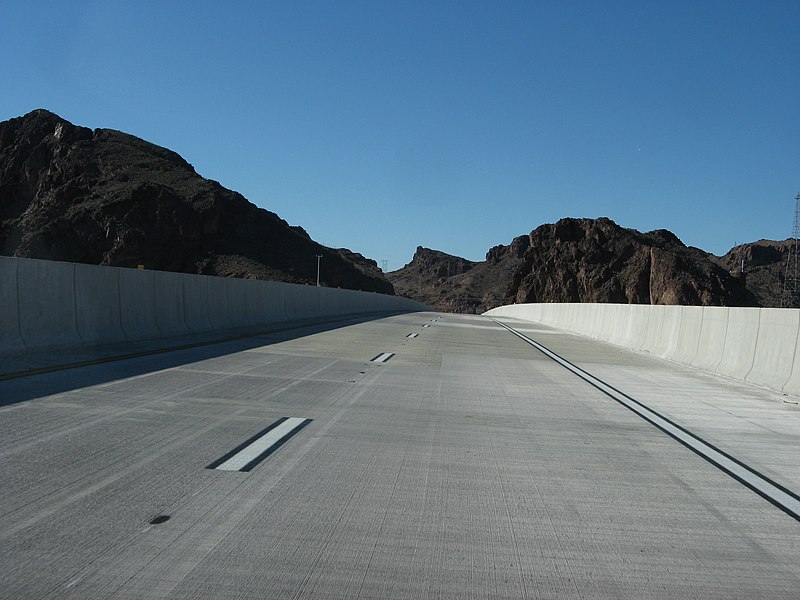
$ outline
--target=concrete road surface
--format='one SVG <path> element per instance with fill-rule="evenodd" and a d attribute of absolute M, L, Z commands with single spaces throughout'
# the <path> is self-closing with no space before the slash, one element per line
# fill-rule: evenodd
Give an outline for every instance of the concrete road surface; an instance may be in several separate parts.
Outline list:
<path fill-rule="evenodd" d="M 404 598 L 800 598 L 800 523 L 790 509 L 780 507 L 493 321 L 482 317 L 415 313 L 326 329 L 319 327 L 0 382 L 0 598 Z M 796 399 L 731 382 L 536 325 L 504 319 L 508 325 L 737 460 L 795 497 L 800 488 L 800 408 Z"/>

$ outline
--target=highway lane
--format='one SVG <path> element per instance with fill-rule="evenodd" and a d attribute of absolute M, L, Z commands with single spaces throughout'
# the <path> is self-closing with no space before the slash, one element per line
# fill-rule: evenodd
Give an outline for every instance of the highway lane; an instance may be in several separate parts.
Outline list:
<path fill-rule="evenodd" d="M 416 312 L 303 335 L 277 334 L 222 344 L 213 353 L 201 348 L 0 383 L 0 397 L 18 399 L 0 408 L 0 569 L 2 598 L 292 598 L 565 597 L 795 598 L 800 587 L 800 523 L 490 320 L 480 317 Z M 564 357 L 759 468 L 797 491 L 797 409 L 773 395 L 534 325 L 503 319 Z M 207 468 L 282 417 L 311 421 L 248 473 Z"/>
<path fill-rule="evenodd" d="M 715 442 L 705 439 L 639 400 L 629 395 L 583 369 L 507 324 L 494 320 L 507 330 L 594 387 L 621 404 L 660 430 L 699 455 L 757 493 L 796 520 L 800 521 L 800 497 L 791 490 L 775 481 L 757 468 L 743 462 L 739 458 L 720 448 Z M 768 434 L 764 441 L 771 441 Z"/>
<path fill-rule="evenodd" d="M 545 326 L 512 319 L 501 319 L 524 335 L 529 335 L 557 354 L 568 356 L 571 362 L 611 385 L 615 386 L 689 430 L 723 449 L 729 449 L 739 459 L 795 491 L 800 491 L 800 466 L 795 457 L 800 455 L 800 398 L 794 397 L 679 365 L 598 342 L 587 343 L 584 337 L 564 333 Z"/>

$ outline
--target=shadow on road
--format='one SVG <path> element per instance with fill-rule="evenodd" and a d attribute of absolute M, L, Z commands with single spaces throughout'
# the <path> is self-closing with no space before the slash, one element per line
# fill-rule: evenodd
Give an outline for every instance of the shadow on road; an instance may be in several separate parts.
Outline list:
<path fill-rule="evenodd" d="M 369 315 L 359 315 L 331 321 L 278 326 L 270 331 L 262 327 L 227 331 L 197 336 L 140 342 L 135 344 L 89 347 L 64 351 L 22 355 L 6 360 L 4 366 L 5 375 L 0 375 L 0 407 L 152 372 L 167 369 L 274 344 L 403 313 L 394 312 Z"/>

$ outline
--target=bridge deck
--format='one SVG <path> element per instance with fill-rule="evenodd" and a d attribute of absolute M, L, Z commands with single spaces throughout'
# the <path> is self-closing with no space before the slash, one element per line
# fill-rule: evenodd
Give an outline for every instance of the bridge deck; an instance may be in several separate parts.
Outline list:
<path fill-rule="evenodd" d="M 800 521 L 488 318 L 416 312 L 327 330 L 285 331 L 249 339 L 0 382 L 0 598 L 264 598 L 268 597 L 415 598 L 437 597 L 796 598 L 800 583 Z M 792 399 L 532 324 L 501 319 L 512 327 L 790 490 L 800 491 L 800 408 Z M 261 444 L 245 459 L 258 461 L 249 471 L 209 469 L 253 442 Z M 285 440 L 279 436 L 301 422 Z"/>

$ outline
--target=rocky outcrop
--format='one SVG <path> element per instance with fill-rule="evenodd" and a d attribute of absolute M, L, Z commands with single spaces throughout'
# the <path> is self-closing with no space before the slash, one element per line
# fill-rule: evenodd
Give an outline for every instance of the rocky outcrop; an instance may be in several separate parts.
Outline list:
<path fill-rule="evenodd" d="M 383 272 L 378 266 L 377 261 L 368 258 L 359 253 L 350 250 L 346 248 L 335 249 L 343 259 L 352 264 L 368 278 L 385 279 Z"/>
<path fill-rule="evenodd" d="M 621 227 L 609 219 L 568 219 L 551 224 L 542 225 L 528 235 L 515 238 L 510 245 L 490 248 L 484 262 L 473 262 L 419 247 L 411 263 L 388 275 L 399 293 L 427 303 L 441 310 L 464 312 L 481 312 L 503 304 L 531 302 L 588 302 L 743 306 L 760 305 L 760 297 L 747 287 L 748 277 L 725 266 L 725 261 L 696 248 L 686 247 L 672 232 L 661 230 L 644 233 Z"/>
<path fill-rule="evenodd" d="M 685 246 L 672 232 L 661 230 L 645 233 L 623 228 L 607 218 L 594 219 L 563 219 L 554 224 L 544 225 L 531 232 L 527 249 L 510 285 L 507 300 L 517 302 L 593 302 L 658 304 L 749 306 L 756 305 L 756 299 L 746 287 L 743 279 L 735 276 L 712 260 L 710 255 L 699 249 Z"/>
<path fill-rule="evenodd" d="M 507 294 L 509 282 L 526 244 L 526 238 L 517 238 L 511 246 L 498 246 L 490 250 L 485 261 L 475 262 L 434 250 L 418 247 L 411 262 L 399 270 L 387 274 L 397 293 L 423 302 L 443 312 L 481 313 L 502 303 Z"/>
<path fill-rule="evenodd" d="M 174 152 L 116 130 L 79 127 L 46 110 L 37 110 L 27 115 L 0 123 L 0 253 L 7 255 L 131 267 L 141 264 L 150 269 L 311 283 L 316 281 L 317 254 L 323 255 L 321 281 L 328 286 L 393 293 L 392 286 L 377 269 L 364 268 L 365 259 L 349 260 L 346 252 L 318 245 L 301 227 L 292 227 L 273 213 L 255 206 L 241 195 L 197 174 L 192 166 Z"/>
<path fill-rule="evenodd" d="M 730 272 L 745 280 L 746 287 L 752 292 L 758 305 L 765 307 L 780 307 L 787 262 L 789 252 L 794 240 L 788 239 L 783 241 L 762 240 L 755 242 L 736 246 L 722 257 L 711 257 L 715 262 Z"/>

